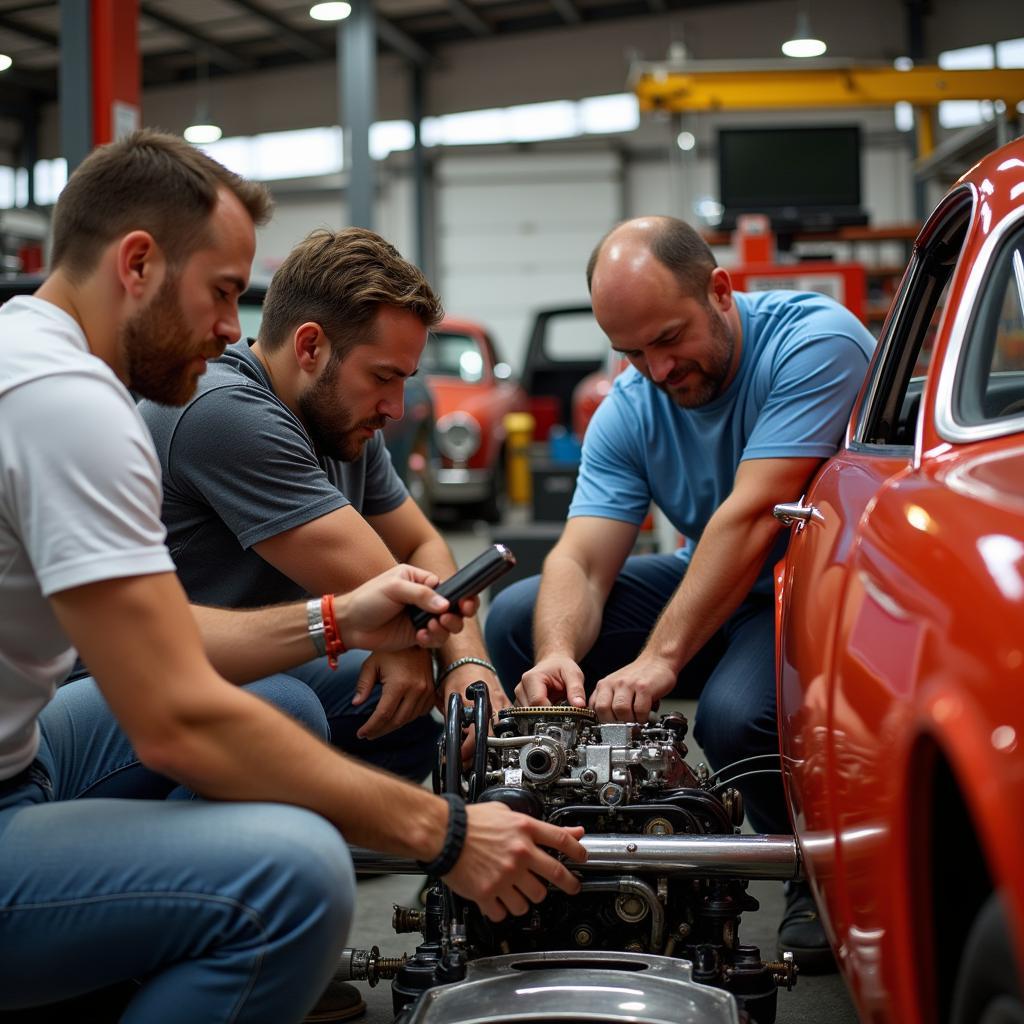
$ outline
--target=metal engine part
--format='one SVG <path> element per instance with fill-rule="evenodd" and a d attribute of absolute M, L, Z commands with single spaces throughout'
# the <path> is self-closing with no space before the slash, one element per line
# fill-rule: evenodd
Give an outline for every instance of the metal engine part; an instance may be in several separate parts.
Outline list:
<path fill-rule="evenodd" d="M 759 908 L 747 891 L 748 878 L 793 878 L 801 876 L 796 844 L 792 837 L 738 835 L 743 802 L 728 780 L 716 782 L 704 766 L 687 763 L 686 718 L 674 713 L 652 723 L 599 723 L 592 710 L 563 706 L 502 709 L 489 736 L 490 707 L 486 688 L 481 682 L 468 689 L 474 706 L 464 709 L 457 695 L 452 696 L 434 778 L 437 791 L 458 791 L 469 801 L 501 801 L 516 810 L 559 825 L 583 825 L 589 861 L 577 867 L 583 877 L 581 893 L 571 897 L 554 888 L 525 914 L 494 923 L 438 881 L 429 889 L 424 912 L 395 914 L 404 931 L 421 924 L 424 939 L 415 953 L 397 968 L 392 988 L 396 1013 L 410 1013 L 425 990 L 466 979 L 467 965 L 491 957 L 595 956 L 602 951 L 687 960 L 692 964 L 690 982 L 731 993 L 744 1017 L 757 1024 L 775 1024 L 777 986 L 791 987 L 797 974 L 793 961 L 765 962 L 756 947 L 739 943 L 741 913 Z M 471 771 L 463 773 L 460 748 L 470 724 L 477 726 L 477 739 Z M 361 871 L 373 857 L 355 854 Z M 402 870 L 394 858 L 382 858 L 390 870 Z"/>

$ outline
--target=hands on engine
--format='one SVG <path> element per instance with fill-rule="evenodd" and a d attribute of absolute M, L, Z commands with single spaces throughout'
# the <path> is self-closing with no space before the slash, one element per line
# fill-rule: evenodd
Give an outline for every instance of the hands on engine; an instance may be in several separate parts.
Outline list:
<path fill-rule="evenodd" d="M 580 890 L 580 881 L 570 870 L 542 847 L 563 855 L 572 861 L 582 863 L 587 859 L 586 851 L 579 841 L 584 833 L 583 827 L 559 827 L 513 811 L 501 802 L 471 804 L 466 807 L 468 823 L 466 843 L 455 866 L 443 880 L 458 894 L 477 903 L 483 913 L 492 921 L 500 921 L 509 914 L 522 915 L 546 897 L 548 881 L 571 896 Z"/>
<path fill-rule="evenodd" d="M 526 706 L 544 706 L 565 701 L 576 707 L 587 707 L 587 700 L 584 685 L 584 675 L 578 664 L 571 658 L 565 655 L 551 655 L 542 659 L 531 669 L 523 675 L 515 690 L 516 703 Z"/>
<path fill-rule="evenodd" d="M 596 712 L 599 721 L 632 721 L 644 723 L 659 701 L 673 690 L 677 681 L 677 674 L 674 668 L 662 659 L 642 654 L 637 659 L 599 680 L 588 704 Z M 523 676 L 515 689 L 516 703 L 526 706 L 544 706 L 565 701 L 574 706 L 584 707 L 588 705 L 584 687 L 584 675 L 578 664 L 566 655 L 553 655 L 544 658 Z"/>
<path fill-rule="evenodd" d="M 646 723 L 652 710 L 660 700 L 674 689 L 677 681 L 677 672 L 661 658 L 642 654 L 637 659 L 598 681 L 590 700 L 590 705 L 596 713 L 599 721 L 617 721 Z"/>

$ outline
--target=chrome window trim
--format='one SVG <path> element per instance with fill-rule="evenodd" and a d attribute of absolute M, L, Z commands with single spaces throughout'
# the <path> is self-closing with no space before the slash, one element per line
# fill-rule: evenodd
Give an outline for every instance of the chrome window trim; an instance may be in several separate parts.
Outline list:
<path fill-rule="evenodd" d="M 967 283 L 951 329 L 949 343 L 937 385 L 934 421 L 936 432 L 943 440 L 952 443 L 969 443 L 1008 435 L 1024 429 L 1024 414 L 983 424 L 965 425 L 957 421 L 953 412 L 954 386 L 963 356 L 968 325 L 972 319 L 982 283 L 996 250 L 1010 231 L 1024 218 L 1024 203 L 1002 221 L 984 243 Z"/>
<path fill-rule="evenodd" d="M 959 210 L 961 203 L 970 203 L 967 218 L 968 226 L 975 216 L 978 205 L 978 190 L 968 181 L 952 190 L 945 196 L 925 222 L 915 241 L 911 257 L 902 279 L 900 288 L 885 322 L 888 329 L 879 337 L 876 348 L 878 354 L 864 399 L 858 408 L 856 430 L 847 447 L 857 444 L 874 447 L 890 447 L 875 445 L 864 438 L 880 389 L 884 366 L 890 357 L 893 334 L 906 313 L 910 292 L 917 282 L 916 274 L 910 272 L 919 270 L 921 263 L 921 251 L 918 247 L 923 231 L 937 220 L 945 221 Z M 915 432 L 915 463 L 920 447 L 923 417 L 919 416 Z"/>

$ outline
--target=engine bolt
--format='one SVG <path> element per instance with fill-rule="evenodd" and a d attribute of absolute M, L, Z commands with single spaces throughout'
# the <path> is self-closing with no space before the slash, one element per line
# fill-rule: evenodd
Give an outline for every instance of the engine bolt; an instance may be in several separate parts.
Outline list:
<path fill-rule="evenodd" d="M 573 933 L 573 939 L 577 946 L 582 947 L 589 947 L 593 941 L 593 933 L 588 926 L 583 925 L 576 928 Z"/>
<path fill-rule="evenodd" d="M 424 926 L 425 912 L 419 909 L 404 907 L 394 904 L 393 909 L 392 929 L 397 933 L 422 932 Z"/>

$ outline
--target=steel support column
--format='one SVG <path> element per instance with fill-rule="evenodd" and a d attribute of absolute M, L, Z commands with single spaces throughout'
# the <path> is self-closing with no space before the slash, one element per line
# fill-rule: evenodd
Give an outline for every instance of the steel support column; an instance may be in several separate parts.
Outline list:
<path fill-rule="evenodd" d="M 339 83 L 344 139 L 344 160 L 348 173 L 349 224 L 371 229 L 374 225 L 375 173 L 369 150 L 369 133 L 376 109 L 376 29 L 372 0 L 355 0 L 351 16 L 338 26 Z"/>
<path fill-rule="evenodd" d="M 59 93 L 61 152 L 66 159 L 69 175 L 92 149 L 92 41 L 90 4 L 81 0 L 60 0 L 60 48 Z"/>
<path fill-rule="evenodd" d="M 410 68 L 411 80 L 411 110 L 414 135 L 412 154 L 413 196 L 413 214 L 415 233 L 415 257 L 417 265 L 429 279 L 433 281 L 433 248 L 430 241 L 430 225 L 432 216 L 430 169 L 423 144 L 421 130 L 424 113 L 425 80 L 426 70 L 420 65 L 414 65 Z"/>

